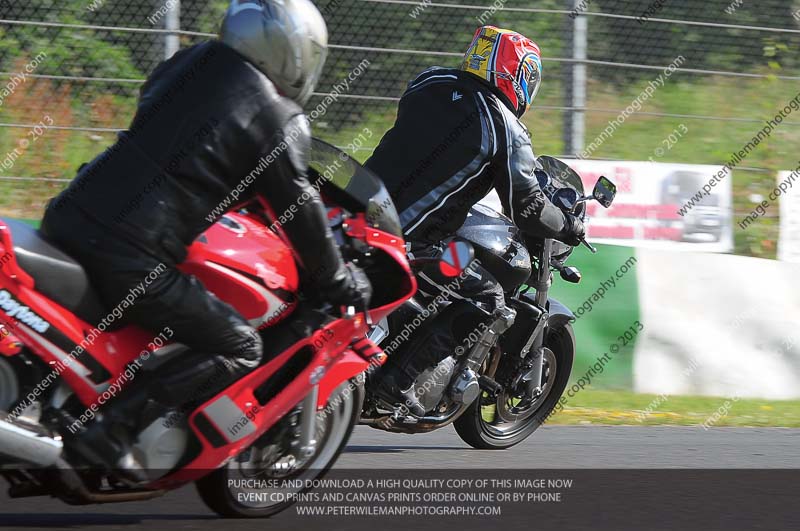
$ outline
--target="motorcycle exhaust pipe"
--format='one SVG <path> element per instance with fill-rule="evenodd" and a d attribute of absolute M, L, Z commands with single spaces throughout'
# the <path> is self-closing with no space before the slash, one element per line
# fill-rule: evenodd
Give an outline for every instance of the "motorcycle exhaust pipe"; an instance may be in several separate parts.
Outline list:
<path fill-rule="evenodd" d="M 55 465 L 60 459 L 63 449 L 63 443 L 60 437 L 54 438 L 45 427 L 37 423 L 31 423 L 9 417 L 6 413 L 1 413 L 0 418 L 0 453 L 14 459 L 42 467 L 49 467 Z"/>

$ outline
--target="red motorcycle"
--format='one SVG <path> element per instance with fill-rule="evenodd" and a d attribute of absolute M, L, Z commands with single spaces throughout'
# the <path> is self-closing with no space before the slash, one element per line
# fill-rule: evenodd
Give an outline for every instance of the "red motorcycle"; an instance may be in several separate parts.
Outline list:
<path fill-rule="evenodd" d="M 185 412 L 160 410 L 151 402 L 137 421 L 132 452 L 147 471 L 151 480 L 139 485 L 92 466 L 72 445 L 76 438 L 68 436 L 77 420 L 103 413 L 99 404 L 114 400 L 110 393 L 135 378 L 144 378 L 164 362 L 187 351 L 187 346 L 168 342 L 169 334 L 148 332 L 131 325 L 99 331 L 94 324 L 109 312 L 98 304 L 83 269 L 29 226 L 13 220 L 0 221 L 0 321 L 0 428 L 0 473 L 10 484 L 11 498 L 50 495 L 73 504 L 85 504 L 145 500 L 195 481 L 205 504 L 225 516 L 266 517 L 286 508 L 336 461 L 358 420 L 363 398 L 363 372 L 385 361 L 385 353 L 365 337 L 373 320 L 381 320 L 413 295 L 417 286 L 408 264 L 398 215 L 382 183 L 345 153 L 316 139 L 311 150 L 310 179 L 321 191 L 328 207 L 330 222 L 346 260 L 362 267 L 375 289 L 369 308 L 349 308 L 340 315 L 331 308 L 317 308 L 299 292 L 300 276 L 288 244 L 268 227 L 275 217 L 261 199 L 225 216 L 194 242 L 182 270 L 199 278 L 209 290 L 233 306 L 261 332 L 266 352 L 261 366 L 202 404 Z M 276 477 L 295 488 L 265 495 L 242 494 L 244 486 L 257 487 Z"/>

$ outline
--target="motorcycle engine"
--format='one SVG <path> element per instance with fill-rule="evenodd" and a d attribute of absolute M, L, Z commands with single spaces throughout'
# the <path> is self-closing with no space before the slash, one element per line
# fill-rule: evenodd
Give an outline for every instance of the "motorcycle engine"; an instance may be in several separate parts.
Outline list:
<path fill-rule="evenodd" d="M 185 452 L 189 438 L 188 427 L 185 417 L 181 416 L 176 423 L 174 416 L 175 412 L 171 415 L 167 415 L 157 418 L 141 431 L 132 447 L 134 456 L 144 469 L 150 473 L 152 479 L 162 476 L 175 467 Z"/>
<path fill-rule="evenodd" d="M 447 389 L 450 382 L 457 363 L 455 357 L 448 357 L 436 365 L 426 370 L 419 375 L 414 383 L 415 394 L 426 411 L 430 411 L 437 407 L 441 401 L 443 396 Z"/>
<path fill-rule="evenodd" d="M 384 346 L 389 356 L 389 360 L 383 370 L 409 373 L 417 375 L 413 383 L 415 395 L 424 409 L 429 412 L 438 407 L 447 396 L 452 402 L 460 403 L 474 399 L 477 386 L 477 376 L 469 370 L 459 375 L 463 352 L 458 354 L 463 339 L 476 330 L 481 322 L 486 319 L 486 314 L 471 303 L 463 301 L 456 301 L 449 304 L 433 316 L 420 317 L 410 311 L 397 317 L 393 314 L 389 319 L 390 329 L 395 332 L 395 337 L 403 338 L 410 323 L 423 323 L 418 328 L 412 327 L 411 340 L 401 342 L 399 347 L 395 350 L 392 343 Z"/>

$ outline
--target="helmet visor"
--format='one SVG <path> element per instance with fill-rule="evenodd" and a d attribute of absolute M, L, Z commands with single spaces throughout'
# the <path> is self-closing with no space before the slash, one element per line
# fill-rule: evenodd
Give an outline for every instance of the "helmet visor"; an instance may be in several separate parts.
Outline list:
<path fill-rule="evenodd" d="M 532 104 L 538 92 L 541 85 L 542 73 L 541 62 L 537 56 L 530 54 L 524 58 L 520 66 L 521 70 L 519 81 L 522 91 L 525 96 L 527 107 Z"/>

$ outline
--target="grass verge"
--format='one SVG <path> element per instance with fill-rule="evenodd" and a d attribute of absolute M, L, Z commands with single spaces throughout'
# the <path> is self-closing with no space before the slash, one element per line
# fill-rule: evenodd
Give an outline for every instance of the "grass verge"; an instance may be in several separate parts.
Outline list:
<path fill-rule="evenodd" d="M 715 427 L 727 426 L 750 427 L 800 427 L 800 400 L 791 400 L 733 399 L 729 397 L 667 396 L 640 394 L 624 391 L 608 391 L 584 390 L 568 400 L 563 410 L 549 419 L 548 424 L 567 425 L 593 424 L 614 425 L 701 425 L 707 421 Z M 720 418 L 715 422 L 711 421 L 718 412 Z M 728 413 L 724 415 L 726 400 Z"/>

